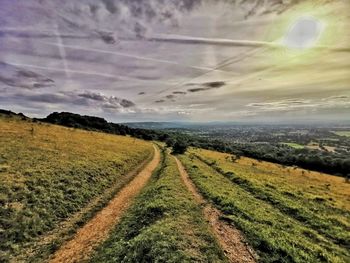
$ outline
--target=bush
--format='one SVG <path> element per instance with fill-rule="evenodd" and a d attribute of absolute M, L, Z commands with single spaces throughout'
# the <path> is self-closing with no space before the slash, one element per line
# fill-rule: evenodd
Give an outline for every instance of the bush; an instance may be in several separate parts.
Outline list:
<path fill-rule="evenodd" d="M 188 147 L 187 143 L 179 141 L 176 141 L 172 147 L 172 152 L 175 154 L 184 154 L 186 151 Z"/>

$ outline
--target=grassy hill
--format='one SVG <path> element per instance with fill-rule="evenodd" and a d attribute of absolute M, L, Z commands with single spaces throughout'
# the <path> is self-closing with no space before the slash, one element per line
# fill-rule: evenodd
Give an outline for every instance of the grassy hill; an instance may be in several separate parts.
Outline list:
<path fill-rule="evenodd" d="M 181 179 L 176 163 L 173 157 L 163 152 L 163 161 L 159 168 L 153 175 L 152 180 L 137 199 L 134 204 L 113 232 L 110 237 L 99 249 L 91 261 L 96 263 L 101 262 L 227 262 L 222 252 L 216 242 L 205 221 L 200 207 L 195 201 L 193 197 L 186 187 Z"/>
<path fill-rule="evenodd" d="M 243 231 L 251 245 L 256 249 L 262 262 L 348 262 L 350 255 L 349 251 L 350 243 L 350 186 L 345 179 L 325 174 L 305 170 L 294 167 L 289 167 L 242 157 L 238 159 L 232 155 L 207 150 L 193 149 L 181 158 L 188 171 L 191 178 L 201 192 L 225 214 L 225 218 L 233 223 Z"/>
<path fill-rule="evenodd" d="M 128 182 L 133 177 L 130 173 L 152 155 L 153 148 L 151 143 L 129 137 L 86 131 L 46 124 L 35 123 L 21 120 L 20 116 L 8 117 L 0 116 L 0 241 L 0 261 L 7 261 L 10 256 L 50 253 L 70 234 L 111 198 L 115 192 Z M 47 238 L 47 242 L 42 241 Z"/>
<path fill-rule="evenodd" d="M 32 121 L 21 115 L 8 115 L 0 117 L 0 250 L 0 262 L 13 261 L 39 262 L 49 257 L 82 226 L 112 199 L 144 166 L 153 155 L 153 143 L 129 137 L 65 127 Z M 259 262 L 350 262 L 350 185 L 345 178 L 335 176 L 224 153 L 196 148 L 191 148 L 184 154 L 178 156 L 195 186 L 207 202 L 220 212 L 220 220 L 242 231 L 246 240 L 259 256 Z M 112 231 L 91 258 L 91 262 L 227 262 L 226 253 L 220 246 L 212 225 L 205 217 L 202 204 L 197 202 L 183 179 L 174 158 L 164 150 L 161 161 L 151 179 Z"/>

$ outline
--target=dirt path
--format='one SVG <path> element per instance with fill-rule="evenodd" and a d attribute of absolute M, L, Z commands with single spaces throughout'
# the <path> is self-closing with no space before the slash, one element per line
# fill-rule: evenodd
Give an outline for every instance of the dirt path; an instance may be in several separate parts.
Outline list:
<path fill-rule="evenodd" d="M 88 259 L 91 254 L 98 244 L 105 240 L 108 236 L 109 231 L 117 224 L 122 214 L 129 206 L 133 198 L 139 193 L 153 173 L 160 161 L 160 154 L 158 148 L 154 146 L 155 153 L 153 158 L 149 164 L 128 184 L 118 192 L 116 196 L 108 203 L 108 205 L 99 212 L 85 225 L 77 231 L 77 234 L 57 251 L 49 262 L 54 263 L 66 263 L 79 262 Z"/>
<path fill-rule="evenodd" d="M 51 231 L 37 238 L 37 241 L 32 244 L 21 251 L 21 254 L 13 257 L 10 261 L 12 263 L 26 262 L 34 257 L 36 259 L 37 254 L 43 255 L 41 249 L 48 247 L 54 243 L 59 243 L 63 240 L 70 240 L 74 234 L 69 234 L 76 230 L 75 226 L 84 219 L 85 216 L 93 212 L 94 209 L 104 202 L 104 198 L 109 200 L 126 185 L 141 171 L 146 167 L 148 163 L 152 160 L 153 156 L 150 156 L 140 164 L 134 169 L 124 176 L 120 178 L 108 189 L 104 193 L 90 201 L 87 205 L 80 210 L 64 221 L 60 223 Z"/>
<path fill-rule="evenodd" d="M 179 171 L 184 182 L 187 187 L 193 195 L 195 199 L 198 203 L 204 207 L 203 212 L 206 219 L 210 224 L 211 228 L 223 250 L 229 262 L 236 263 L 255 263 L 257 260 L 254 252 L 252 248 L 247 245 L 241 232 L 230 224 L 220 220 L 221 212 L 207 202 L 197 190 L 195 186 L 192 182 L 187 173 L 181 162 L 175 157 L 178 167 Z"/>

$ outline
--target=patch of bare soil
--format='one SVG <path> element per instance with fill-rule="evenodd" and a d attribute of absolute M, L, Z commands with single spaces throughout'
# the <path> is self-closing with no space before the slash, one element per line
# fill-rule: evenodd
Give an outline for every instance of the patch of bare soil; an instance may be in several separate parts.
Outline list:
<path fill-rule="evenodd" d="M 77 231 L 76 235 L 69 241 L 65 244 L 54 254 L 49 262 L 54 263 L 65 263 L 80 262 L 88 259 L 95 248 L 108 237 L 109 232 L 118 222 L 124 212 L 130 205 L 132 200 L 141 190 L 145 185 L 160 162 L 160 154 L 158 148 L 155 146 L 155 153 L 153 158 L 150 162 L 134 179 L 118 192 L 114 198 L 108 203 L 108 205 L 95 215 L 90 221 Z"/>
<path fill-rule="evenodd" d="M 242 233 L 232 225 L 220 219 L 221 215 L 221 212 L 206 201 L 201 194 L 200 194 L 191 180 L 181 162 L 175 157 L 178 167 L 179 171 L 184 182 L 187 187 L 194 197 L 197 202 L 204 207 L 203 212 L 206 219 L 210 223 L 211 228 L 224 252 L 229 262 L 236 263 L 253 263 L 257 262 L 257 256 L 251 247 L 246 242 Z"/>

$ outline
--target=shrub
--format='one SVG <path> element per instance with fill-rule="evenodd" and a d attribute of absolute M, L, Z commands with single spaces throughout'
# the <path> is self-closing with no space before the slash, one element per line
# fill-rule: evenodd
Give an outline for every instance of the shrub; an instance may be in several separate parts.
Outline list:
<path fill-rule="evenodd" d="M 188 147 L 187 143 L 179 141 L 176 141 L 172 148 L 172 152 L 175 154 L 184 154 L 186 151 Z"/>

